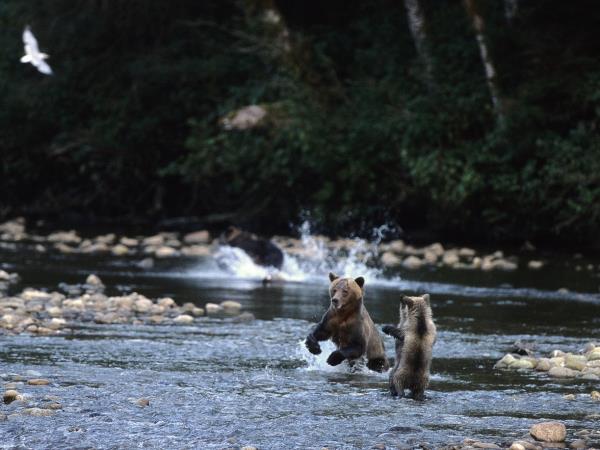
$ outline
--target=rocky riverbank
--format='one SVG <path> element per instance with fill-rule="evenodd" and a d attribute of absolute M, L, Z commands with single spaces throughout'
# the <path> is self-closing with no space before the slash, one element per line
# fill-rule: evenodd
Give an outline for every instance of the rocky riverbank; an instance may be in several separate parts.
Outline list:
<path fill-rule="evenodd" d="M 590 381 L 600 381 L 600 346 L 596 343 L 587 343 L 580 354 L 569 353 L 559 350 L 555 350 L 545 357 L 535 357 L 531 351 L 529 355 L 521 355 L 514 353 L 508 353 L 494 365 L 494 369 L 534 371 L 546 373 L 549 377 L 556 378 L 589 380 Z M 600 394 L 596 393 L 599 400 Z"/>
<path fill-rule="evenodd" d="M 530 428 L 529 432 L 525 434 L 519 439 L 507 442 L 502 442 L 499 444 L 472 439 L 466 439 L 461 443 L 442 447 L 442 450 L 466 450 L 489 449 L 528 450 L 540 450 L 552 448 L 591 449 L 589 450 L 600 448 L 600 431 L 584 429 L 574 432 L 570 432 L 562 422 L 556 421 L 534 423 Z"/>
<path fill-rule="evenodd" d="M 228 318 L 235 321 L 246 321 L 255 319 L 251 313 L 241 311 L 243 306 L 236 301 L 227 300 L 216 303 L 206 303 L 202 308 L 190 302 L 179 305 L 169 297 L 150 299 L 136 292 L 120 296 L 108 296 L 104 294 L 105 287 L 100 278 L 93 274 L 88 276 L 84 283 L 71 285 L 61 282 L 58 291 L 49 292 L 31 288 L 26 288 L 16 295 L 7 295 L 0 289 L 0 331 L 16 334 L 24 332 L 41 335 L 56 334 L 68 332 L 72 327 L 82 323 L 117 324 L 191 325 L 204 316 Z M 15 281 L 16 275 L 0 271 L 0 275 Z"/>
<path fill-rule="evenodd" d="M 542 260 L 529 257 L 525 258 L 506 254 L 499 250 L 488 253 L 465 247 L 446 247 L 440 243 L 417 247 L 400 240 L 373 244 L 360 239 L 335 239 L 318 235 L 307 239 L 275 235 L 272 239 L 286 254 L 307 260 L 322 259 L 326 254 L 336 257 L 352 255 L 373 266 L 411 270 L 426 268 L 446 268 L 462 270 L 499 271 L 513 271 L 520 267 L 538 271 L 547 264 Z M 74 230 L 58 230 L 45 235 L 28 231 L 23 217 L 13 220 L 0 224 L 0 249 L 16 251 L 22 248 L 41 253 L 54 252 L 65 254 L 104 254 L 116 257 L 143 257 L 139 264 L 143 268 L 151 268 L 155 259 L 207 257 L 216 254 L 220 240 L 204 229 L 185 234 L 174 232 L 161 232 L 150 236 L 136 235 L 118 235 L 114 233 L 92 236 L 84 236 Z M 575 267 L 581 270 L 595 270 L 599 268 L 591 264 Z"/>

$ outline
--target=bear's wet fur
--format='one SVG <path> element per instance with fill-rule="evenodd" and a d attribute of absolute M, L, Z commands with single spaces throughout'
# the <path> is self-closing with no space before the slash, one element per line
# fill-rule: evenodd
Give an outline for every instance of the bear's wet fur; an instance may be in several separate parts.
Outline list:
<path fill-rule="evenodd" d="M 363 303 L 364 293 L 364 278 L 341 278 L 330 272 L 329 278 L 331 282 L 329 292 L 331 300 L 330 307 L 306 339 L 305 344 L 309 351 L 314 354 L 321 354 L 319 342 L 329 339 L 336 345 L 337 349 L 330 354 L 327 360 L 328 364 L 335 366 L 347 359 L 352 365 L 356 360 L 366 355 L 368 368 L 378 372 L 383 372 L 389 368 L 389 364 L 385 354 L 383 339 L 380 335 Z"/>
<path fill-rule="evenodd" d="M 436 328 L 432 318 L 429 293 L 419 297 L 403 296 L 400 303 L 400 320 L 397 327 L 389 325 L 382 328 L 385 333 L 394 337 L 396 341 L 396 357 L 395 364 L 390 373 L 390 391 L 393 396 L 404 397 L 404 390 L 409 389 L 414 400 L 423 400 L 425 391 L 429 383 L 432 354 L 432 349 L 436 339 Z"/>
<path fill-rule="evenodd" d="M 248 232 L 242 230 L 230 225 L 220 238 L 221 243 L 244 250 L 252 259 L 256 264 L 267 267 L 273 267 L 281 270 L 284 259 L 283 253 L 279 247 L 269 240 Z"/>

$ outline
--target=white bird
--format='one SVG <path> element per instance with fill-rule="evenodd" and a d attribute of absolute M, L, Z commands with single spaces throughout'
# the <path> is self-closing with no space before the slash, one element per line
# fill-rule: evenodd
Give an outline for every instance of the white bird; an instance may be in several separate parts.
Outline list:
<path fill-rule="evenodd" d="M 23 38 L 25 54 L 20 60 L 23 63 L 30 63 L 37 68 L 39 72 L 49 75 L 53 74 L 52 70 L 48 64 L 44 60 L 48 58 L 48 55 L 40 52 L 37 41 L 30 29 L 28 25 L 23 32 Z"/>

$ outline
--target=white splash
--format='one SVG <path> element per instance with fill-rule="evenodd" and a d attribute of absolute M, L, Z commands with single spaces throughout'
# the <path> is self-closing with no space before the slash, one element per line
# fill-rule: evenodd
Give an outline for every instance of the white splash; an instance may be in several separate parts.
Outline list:
<path fill-rule="evenodd" d="M 23 39 L 25 55 L 19 60 L 23 63 L 30 63 L 42 73 L 48 75 L 52 75 L 53 73 L 51 68 L 44 60 L 50 56 L 45 53 L 40 52 L 39 49 L 37 40 L 27 25 L 22 36 Z"/>
<path fill-rule="evenodd" d="M 242 279 L 302 282 L 325 282 L 328 272 L 333 272 L 340 276 L 365 277 L 369 283 L 378 282 L 388 283 L 392 281 L 383 277 L 381 269 L 375 266 L 378 259 L 378 246 L 385 231 L 385 226 L 374 230 L 374 241 L 369 241 L 358 238 L 344 239 L 342 245 L 335 245 L 341 241 L 330 241 L 322 236 L 312 234 L 309 222 L 305 221 L 299 229 L 300 233 L 299 245 L 289 249 L 284 249 L 284 261 L 281 269 L 259 266 L 241 249 L 228 246 L 220 246 L 214 256 L 216 262 L 221 273 Z"/>

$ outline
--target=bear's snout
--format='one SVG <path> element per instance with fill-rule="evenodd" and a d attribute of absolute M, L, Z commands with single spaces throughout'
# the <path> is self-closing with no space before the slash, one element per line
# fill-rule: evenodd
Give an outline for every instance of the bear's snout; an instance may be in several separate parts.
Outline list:
<path fill-rule="evenodd" d="M 339 300 L 335 297 L 331 299 L 331 304 L 335 307 L 337 308 L 339 303 Z"/>

